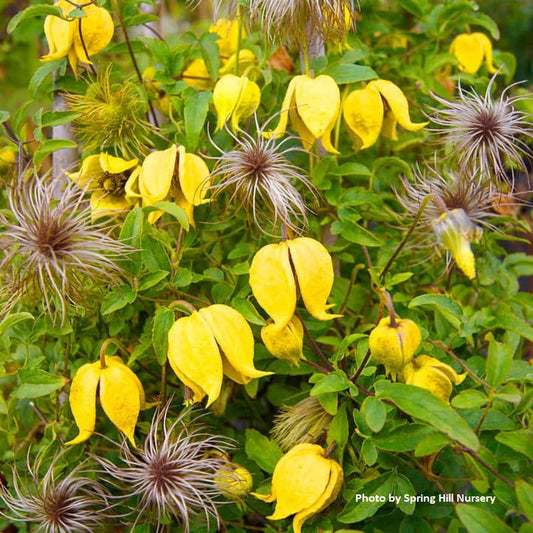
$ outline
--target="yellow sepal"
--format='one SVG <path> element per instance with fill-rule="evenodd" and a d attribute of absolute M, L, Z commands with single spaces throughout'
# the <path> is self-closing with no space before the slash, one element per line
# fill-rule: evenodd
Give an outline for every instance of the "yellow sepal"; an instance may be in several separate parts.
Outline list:
<path fill-rule="evenodd" d="M 177 146 L 174 144 L 165 150 L 151 152 L 144 160 L 139 178 L 139 192 L 148 205 L 158 202 L 166 198 L 169 194 L 174 174 L 177 154 Z"/>
<path fill-rule="evenodd" d="M 205 162 L 198 155 L 186 153 L 184 146 L 180 145 L 178 149 L 179 157 L 179 168 L 178 172 L 180 188 L 187 202 L 194 206 L 201 205 L 210 201 L 205 199 L 207 188 L 209 185 L 209 170 Z"/>

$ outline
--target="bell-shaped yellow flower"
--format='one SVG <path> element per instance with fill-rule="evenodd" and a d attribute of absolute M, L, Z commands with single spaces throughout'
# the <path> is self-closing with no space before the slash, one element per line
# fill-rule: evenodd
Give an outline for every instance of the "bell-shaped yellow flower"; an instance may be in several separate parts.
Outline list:
<path fill-rule="evenodd" d="M 204 60 L 201 58 L 196 58 L 184 69 L 181 75 L 183 81 L 188 85 L 203 91 L 212 90 L 214 85 Z"/>
<path fill-rule="evenodd" d="M 68 55 L 69 62 L 74 73 L 76 76 L 78 62 L 92 64 L 91 56 L 99 52 L 110 42 L 114 32 L 114 24 L 111 16 L 105 8 L 90 3 L 83 5 L 84 17 L 73 19 L 65 20 L 53 15 L 45 17 L 44 28 L 45 34 L 50 49 L 49 53 L 41 58 L 44 61 L 59 59 Z M 61 9 L 65 18 L 76 7 L 66 0 L 59 0 L 55 5 Z"/>
<path fill-rule="evenodd" d="M 420 355 L 405 366 L 403 373 L 403 379 L 406 384 L 414 385 L 428 390 L 435 396 L 448 403 L 452 390 L 452 384 L 459 385 L 466 378 L 467 373 L 458 375 L 452 367 L 434 358 L 427 355 Z"/>
<path fill-rule="evenodd" d="M 408 102 L 402 91 L 393 83 L 387 80 L 372 80 L 365 88 L 356 90 L 348 95 L 343 105 L 343 115 L 350 136 L 354 142 L 354 150 L 358 151 L 369 147 L 375 144 L 380 134 L 392 140 L 398 140 L 396 130 L 397 124 L 409 131 L 418 131 L 429 123 L 413 123 L 410 118 Z"/>
<path fill-rule="evenodd" d="M 130 368 L 125 365 L 119 356 L 105 356 L 105 369 L 99 361 L 81 366 L 72 381 L 69 400 L 73 416 L 79 429 L 79 435 L 65 444 L 69 445 L 76 444 L 86 441 L 94 432 L 96 416 L 96 398 L 98 389 L 103 410 L 116 427 L 125 434 L 135 447 L 134 431 L 140 409 L 145 406 L 145 396 L 142 384 Z"/>
<path fill-rule="evenodd" d="M 421 335 L 419 327 L 412 321 L 408 319 L 400 319 L 396 317 L 394 327 L 390 323 L 390 317 L 386 317 L 381 319 L 379 323 L 371 332 L 369 338 L 369 347 L 372 357 L 378 362 L 384 364 L 387 373 L 390 373 L 394 380 L 397 376 L 411 359 L 421 343 Z"/>
<path fill-rule="evenodd" d="M 488 73 L 495 74 L 498 70 L 493 66 L 492 59 L 492 45 L 490 39 L 483 33 L 476 32 L 469 34 L 461 34 L 455 37 L 450 46 L 450 54 L 454 55 L 459 63 L 459 69 L 464 72 L 471 74 L 475 74 L 481 66 L 484 59 L 486 64 Z"/>
<path fill-rule="evenodd" d="M 279 123 L 275 129 L 266 135 L 280 135 L 285 132 L 289 121 L 301 138 L 307 150 L 319 138 L 325 150 L 332 153 L 338 153 L 331 143 L 330 135 L 334 127 L 340 111 L 340 91 L 333 78 L 326 75 L 321 75 L 316 78 L 312 78 L 306 75 L 298 75 L 291 80 L 282 104 Z"/>
<path fill-rule="evenodd" d="M 88 156 L 83 162 L 79 172 L 67 175 L 81 188 L 87 188 L 92 191 L 90 202 L 94 218 L 116 211 L 129 210 L 136 201 L 128 192 L 132 183 L 137 179 L 140 169 L 137 159 L 127 161 L 119 157 L 112 156 L 106 153 Z"/>
<path fill-rule="evenodd" d="M 209 29 L 209 32 L 219 35 L 220 39 L 217 40 L 220 56 L 227 59 L 229 57 L 237 50 L 239 35 L 239 23 L 237 19 L 231 20 L 222 18 L 217 20 Z M 241 39 L 246 38 L 246 33 L 241 24 Z"/>
<path fill-rule="evenodd" d="M 470 280 L 476 278 L 475 258 L 470 246 L 471 242 L 479 240 L 482 234 L 483 230 L 472 222 L 466 213 L 462 208 L 456 208 L 442 214 L 439 218 L 432 221 L 433 230 L 437 239 L 452 255 L 459 268 Z"/>
<path fill-rule="evenodd" d="M 257 58 L 251 50 L 247 49 L 241 49 L 238 54 L 236 53 L 232 54 L 227 60 L 223 60 L 223 64 L 219 71 L 219 76 L 223 76 L 227 74 L 235 74 L 237 59 L 238 57 L 238 69 L 239 75 L 248 73 L 257 62 Z"/>
<path fill-rule="evenodd" d="M 178 377 L 193 393 L 192 401 L 197 402 L 208 396 L 207 407 L 218 398 L 221 390 L 223 375 L 240 384 L 246 384 L 253 379 L 272 374 L 255 369 L 253 361 L 254 351 L 254 338 L 250 327 L 242 315 L 228 305 L 216 304 L 193 312 L 190 316 L 178 319 L 171 328 L 168 335 L 168 361 Z"/>
<path fill-rule="evenodd" d="M 286 326 L 280 329 L 273 323 L 268 324 L 261 329 L 261 337 L 265 346 L 274 357 L 287 360 L 292 365 L 299 366 L 299 359 L 305 359 L 303 353 L 303 336 L 304 332 L 302 322 L 294 315 Z"/>
<path fill-rule="evenodd" d="M 343 482 L 343 470 L 337 461 L 324 457 L 324 449 L 318 445 L 305 443 L 294 446 L 278 461 L 273 473 L 271 495 L 253 493 L 255 497 L 267 502 L 277 501 L 274 513 L 266 518 L 274 520 L 279 520 L 294 514 L 293 523 L 294 533 L 301 533 L 301 529 L 304 522 L 313 515 L 319 513 L 334 501 L 339 493 Z"/>
<path fill-rule="evenodd" d="M 227 74 L 220 79 L 215 86 L 213 93 L 213 101 L 217 114 L 217 130 L 221 129 L 227 121 L 231 119 L 231 126 L 234 132 L 239 130 L 239 123 L 243 120 L 251 116 L 257 109 L 260 103 L 261 93 L 257 84 L 244 76 L 240 77 L 231 74 Z"/>
<path fill-rule="evenodd" d="M 332 259 L 325 247 L 319 242 L 310 238 L 301 237 L 279 243 L 264 246 L 255 255 L 249 270 L 251 289 L 258 303 L 274 321 L 271 331 L 279 331 L 287 326 L 295 313 L 297 296 L 297 284 L 306 309 L 314 317 L 320 320 L 329 320 L 342 315 L 329 314 L 325 311 L 333 306 L 326 303 L 332 288 L 334 277 Z"/>
<path fill-rule="evenodd" d="M 127 192 L 132 196 L 141 196 L 143 206 L 152 205 L 160 201 L 167 201 L 172 199 L 186 211 L 190 223 L 194 225 L 193 207 L 209 202 L 205 197 L 207 188 L 209 184 L 209 170 L 206 164 L 199 156 L 187 153 L 183 146 L 173 145 L 165 150 L 152 152 L 146 158 L 138 175 L 138 183 L 132 183 Z M 149 213 L 148 219 L 152 224 L 163 214 L 159 211 Z M 134 192 L 135 185 L 138 189 L 138 193 Z"/>

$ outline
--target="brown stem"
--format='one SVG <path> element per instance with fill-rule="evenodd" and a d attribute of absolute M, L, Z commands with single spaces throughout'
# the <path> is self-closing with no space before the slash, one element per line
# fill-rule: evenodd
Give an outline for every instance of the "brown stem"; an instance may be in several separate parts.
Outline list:
<path fill-rule="evenodd" d="M 170 303 L 169 308 L 169 309 L 173 309 L 180 306 L 186 309 L 191 313 L 194 313 L 196 310 L 194 306 L 188 302 L 184 300 L 175 300 L 174 302 Z"/>
<path fill-rule="evenodd" d="M 380 290 L 379 294 L 388 310 L 389 316 L 389 327 L 397 328 L 398 324 L 396 321 L 396 316 L 393 304 L 392 299 L 389 292 L 383 289 L 384 290 Z"/>
<path fill-rule="evenodd" d="M 304 322 L 298 309 L 296 309 L 295 314 L 299 319 L 302 325 L 305 334 L 310 342 L 311 346 L 312 346 L 313 350 L 319 358 L 324 366 L 331 372 L 334 368 L 331 363 L 321 350 L 315 340 L 312 336 Z"/>
<path fill-rule="evenodd" d="M 510 487 L 514 489 L 514 484 L 504 476 L 498 472 L 488 464 L 475 452 L 469 448 L 460 446 L 455 448 L 456 450 L 467 453 L 475 460 L 495 476 Z"/>
<path fill-rule="evenodd" d="M 368 349 L 362 361 L 354 375 L 350 378 L 350 381 L 355 384 L 365 367 L 369 360 L 371 356 L 370 349 Z"/>

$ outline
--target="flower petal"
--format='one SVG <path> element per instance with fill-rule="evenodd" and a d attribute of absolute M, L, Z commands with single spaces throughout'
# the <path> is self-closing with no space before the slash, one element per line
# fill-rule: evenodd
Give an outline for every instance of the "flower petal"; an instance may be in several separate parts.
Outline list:
<path fill-rule="evenodd" d="M 263 246 L 255 255 L 249 270 L 249 280 L 252 291 L 258 303 L 269 315 L 274 321 L 276 328 L 280 329 L 286 326 L 292 317 L 296 307 L 296 284 L 290 263 L 288 246 L 286 242 Z"/>
<path fill-rule="evenodd" d="M 492 74 L 496 73 L 497 69 L 493 66 L 492 59 L 492 44 L 489 38 L 485 34 L 481 33 L 475 33 L 476 36 L 482 47 L 486 65 L 487 67 L 487 71 Z"/>
<path fill-rule="evenodd" d="M 110 14 L 105 8 L 92 4 L 85 4 L 83 8 L 85 12 L 86 16 L 81 18 L 81 36 L 80 33 L 80 26 L 77 21 L 73 22 L 75 28 L 73 42 L 77 57 L 81 62 L 90 63 L 91 56 L 101 51 L 112 39 L 114 32 L 114 25 L 113 20 Z"/>
<path fill-rule="evenodd" d="M 143 163 L 141 172 L 139 178 L 139 191 L 142 197 L 151 205 L 164 199 L 169 193 L 175 171 L 175 167 L 177 154 L 177 148 L 175 144 L 163 151 L 154 151 L 147 156 Z"/>
<path fill-rule="evenodd" d="M 205 161 L 198 156 L 193 154 L 186 153 L 185 149 L 182 145 L 178 147 L 179 159 L 179 179 L 180 187 L 186 200 L 191 204 L 195 206 L 210 202 L 205 197 L 209 183 L 209 179 L 210 173 Z"/>
<path fill-rule="evenodd" d="M 455 37 L 450 46 L 450 53 L 456 57 L 459 63 L 459 69 L 464 72 L 471 74 L 477 73 L 483 61 L 484 51 L 483 44 L 476 34 L 461 34 Z"/>
<path fill-rule="evenodd" d="M 326 303 L 332 289 L 334 278 L 334 274 L 331 256 L 324 246 L 319 242 L 311 238 L 302 237 L 287 241 L 290 253 L 290 258 L 294 268 L 300 292 L 306 308 L 312 316 L 320 320 L 329 320 L 343 315 L 326 314 L 326 310 L 333 306 Z"/>
<path fill-rule="evenodd" d="M 66 56 L 71 49 L 74 37 L 75 26 L 73 22 L 65 20 L 53 15 L 49 15 L 45 18 L 44 27 L 44 31 L 49 47 L 49 53 L 40 59 L 44 61 L 59 59 Z M 54 5 L 62 9 L 63 14 L 67 14 L 72 8 L 65 0 L 61 0 Z"/>
<path fill-rule="evenodd" d="M 279 116 L 279 122 L 275 129 L 271 132 L 264 132 L 264 136 L 268 138 L 272 136 L 278 137 L 286 132 L 289 115 L 289 111 L 295 104 L 295 91 L 303 76 L 295 76 L 290 82 L 285 96 L 281 106 L 281 110 Z"/>
<path fill-rule="evenodd" d="M 137 159 L 127 161 L 119 157 L 113 156 L 107 153 L 101 152 L 99 158 L 100 156 L 100 165 L 103 171 L 108 172 L 112 174 L 119 174 L 127 171 L 136 167 L 138 163 Z"/>
<path fill-rule="evenodd" d="M 85 441 L 91 436 L 95 429 L 96 411 L 96 394 L 101 372 L 99 361 L 91 364 L 85 364 L 79 368 L 72 381 L 70 390 L 69 399 L 71 410 L 79 430 L 79 435 L 75 438 L 67 442 L 66 445 L 71 445 L 80 443 Z"/>

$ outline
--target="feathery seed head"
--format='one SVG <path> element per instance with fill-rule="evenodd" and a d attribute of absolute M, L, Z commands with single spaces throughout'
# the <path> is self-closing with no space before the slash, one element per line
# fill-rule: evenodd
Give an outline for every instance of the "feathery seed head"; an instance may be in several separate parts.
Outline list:
<path fill-rule="evenodd" d="M 120 466 L 104 458 L 95 457 L 110 479 L 110 483 L 121 483 L 130 497 L 136 497 L 138 504 L 133 511 L 136 515 L 134 525 L 150 516 L 155 516 L 157 531 L 161 529 L 168 519 L 173 519 L 180 523 L 185 533 L 189 532 L 193 516 L 203 516 L 208 525 L 213 520 L 219 525 L 219 517 L 217 506 L 224 503 L 216 499 L 225 493 L 217 486 L 216 477 L 221 476 L 228 480 L 235 478 L 235 484 L 239 481 L 229 463 L 224 457 L 233 446 L 232 440 L 211 433 L 208 428 L 199 423 L 197 419 L 188 420 L 196 412 L 187 408 L 172 424 L 168 418 L 171 398 L 163 407 L 155 412 L 144 446 L 136 450 L 131 450 L 125 441 L 120 446 Z"/>
<path fill-rule="evenodd" d="M 24 297 L 40 296 L 46 311 L 54 320 L 58 315 L 63 323 L 71 306 L 76 307 L 86 300 L 87 294 L 118 282 L 121 270 L 113 261 L 128 253 L 129 247 L 110 237 L 104 221 L 93 224 L 91 210 L 84 198 L 84 191 L 79 189 L 72 183 L 67 183 L 59 199 L 54 196 L 57 185 L 49 176 L 41 177 L 35 175 L 10 189 L 8 197 L 10 213 L 0 213 L 0 226 L 4 226 L 0 233 L 0 275 L 3 279 L 3 287 L 0 293 L 3 311 L 8 310 Z"/>

